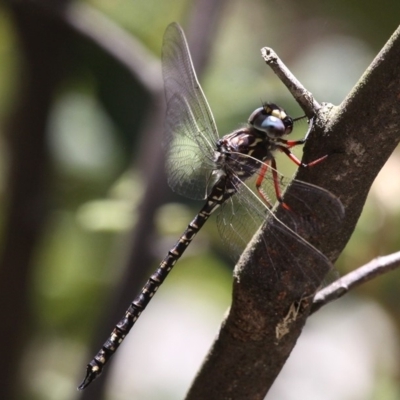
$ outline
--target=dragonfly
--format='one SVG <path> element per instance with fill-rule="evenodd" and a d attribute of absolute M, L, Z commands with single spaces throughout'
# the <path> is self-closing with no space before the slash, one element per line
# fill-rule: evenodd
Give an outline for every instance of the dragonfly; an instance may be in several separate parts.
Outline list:
<path fill-rule="evenodd" d="M 206 201 L 203 206 L 142 288 L 97 354 L 87 366 L 86 376 L 78 388 L 82 390 L 101 374 L 105 365 L 116 351 L 171 270 L 212 213 L 218 209 L 217 222 L 220 234 L 234 258 L 238 257 L 243 249 L 260 226 L 266 222 L 265 229 L 271 233 L 271 240 L 265 243 L 266 256 L 272 251 L 281 263 L 296 264 L 305 276 L 312 273 L 310 262 L 320 263 L 331 269 L 332 265 L 326 256 L 301 237 L 300 233 L 318 232 L 326 219 L 338 223 L 343 215 L 343 207 L 339 199 L 325 189 L 303 182 L 286 178 L 277 171 L 274 154 L 280 150 L 299 166 L 310 167 L 322 161 L 325 156 L 307 164 L 302 163 L 290 150 L 295 146 L 304 144 L 305 140 L 286 140 L 286 136 L 292 132 L 294 121 L 278 104 L 265 103 L 250 114 L 247 125 L 219 138 L 213 115 L 197 78 L 183 30 L 176 22 L 168 26 L 164 35 L 162 51 L 162 66 L 167 106 L 165 129 L 166 165 L 169 186 L 176 192 L 189 198 Z M 288 216 L 283 223 L 274 213 L 274 204 L 280 204 Z M 297 256 L 297 252 L 306 249 L 308 257 L 304 263 Z M 291 186 L 290 195 L 283 194 L 287 185 Z M 293 204 L 300 204 L 301 213 L 297 212 Z M 306 195 L 314 201 L 310 203 L 303 199 Z"/>

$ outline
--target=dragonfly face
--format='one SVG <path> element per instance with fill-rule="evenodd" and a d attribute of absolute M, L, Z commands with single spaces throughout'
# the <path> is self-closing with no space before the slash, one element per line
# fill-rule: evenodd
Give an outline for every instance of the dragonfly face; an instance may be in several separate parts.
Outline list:
<path fill-rule="evenodd" d="M 246 179 L 253 175 L 257 170 L 261 168 L 260 161 L 267 162 L 274 158 L 274 153 L 285 141 L 282 137 L 292 132 L 293 124 L 293 119 L 287 115 L 285 111 L 280 107 L 272 103 L 266 103 L 264 106 L 257 109 L 250 115 L 247 127 L 239 129 L 221 138 L 217 143 L 217 150 L 214 156 L 214 160 L 219 167 L 232 175 L 232 172 L 237 175 L 242 179 Z"/>
<path fill-rule="evenodd" d="M 285 111 L 280 107 L 274 104 L 270 103 L 266 103 L 264 106 L 257 109 L 250 115 L 248 122 L 249 124 L 259 131 L 265 132 L 270 139 L 280 138 L 291 133 L 293 128 L 293 119 L 287 115 Z"/>

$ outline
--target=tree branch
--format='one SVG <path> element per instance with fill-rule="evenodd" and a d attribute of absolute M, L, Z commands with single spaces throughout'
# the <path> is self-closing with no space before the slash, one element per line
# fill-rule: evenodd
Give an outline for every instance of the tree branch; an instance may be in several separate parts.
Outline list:
<path fill-rule="evenodd" d="M 311 310 L 313 293 L 308 282 L 298 282 L 299 271 L 290 270 L 290 265 L 272 265 L 268 263 L 259 240 L 254 240 L 248 248 L 235 269 L 233 300 L 231 309 L 187 397 L 188 400 L 223 398 L 246 399 L 263 399 L 289 356 Z M 399 142 L 400 126 L 398 95 L 400 88 L 400 76 L 398 72 L 398 61 L 400 57 L 399 28 L 372 63 L 353 90 L 339 107 L 325 105 L 318 111 L 314 126 L 304 149 L 304 163 L 326 154 L 330 155 L 325 161 L 311 168 L 300 168 L 296 178 L 325 188 L 340 198 L 346 208 L 346 218 L 341 227 L 328 235 L 304 238 L 317 247 L 334 262 L 351 236 L 361 212 L 369 190 L 377 174 Z M 315 275 L 312 287 L 320 283 L 324 272 L 319 265 L 314 265 Z M 285 276 L 284 280 L 276 280 L 276 271 L 279 267 L 279 276 Z M 264 240 L 268 242 L 269 238 L 261 232 Z M 299 253 L 298 257 L 308 257 Z"/>
<path fill-rule="evenodd" d="M 400 267 L 400 251 L 386 256 L 379 257 L 349 273 L 318 292 L 314 298 L 310 314 L 314 313 L 327 304 L 341 297 L 346 294 L 351 290 L 375 278 Z"/>
<path fill-rule="evenodd" d="M 310 118 L 316 115 L 321 106 L 313 97 L 312 95 L 291 72 L 287 67 L 272 49 L 267 47 L 261 48 L 261 53 L 266 63 L 286 86 L 303 110 L 308 118 Z"/>

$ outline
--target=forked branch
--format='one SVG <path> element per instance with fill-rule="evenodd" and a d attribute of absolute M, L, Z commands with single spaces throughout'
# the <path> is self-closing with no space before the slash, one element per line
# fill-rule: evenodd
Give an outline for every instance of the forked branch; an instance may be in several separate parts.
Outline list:
<path fill-rule="evenodd" d="M 323 106 L 318 109 L 318 104 L 298 82 L 285 72 L 277 58 L 273 57 L 271 64 L 310 117 L 317 110 L 314 127 L 304 148 L 304 164 L 325 154 L 330 154 L 325 161 L 312 168 L 300 168 L 296 178 L 325 188 L 340 198 L 346 209 L 346 217 L 341 227 L 329 235 L 307 239 L 334 262 L 343 249 L 352 234 L 371 186 L 376 176 L 400 140 L 400 122 L 398 104 L 398 94 L 400 90 L 400 76 L 398 72 L 398 61 L 400 57 L 400 29 L 398 29 L 372 63 L 355 87 L 339 107 Z M 286 361 L 312 308 L 312 296 L 307 296 L 307 287 L 301 288 L 296 280 L 287 275 L 284 284 L 280 282 L 270 283 L 268 266 L 255 240 L 244 254 L 235 270 L 233 301 L 231 309 L 186 399 L 195 400 L 208 398 L 263 399 Z M 271 57 L 272 51 L 263 50 Z M 308 257 L 305 253 L 297 257 Z"/>
<path fill-rule="evenodd" d="M 396 269 L 400 267 L 400 251 L 392 254 L 374 259 L 368 263 L 347 274 L 318 292 L 314 298 L 311 313 L 315 312 L 325 305 L 341 297 L 346 294 L 351 290 L 373 279 Z"/>
<path fill-rule="evenodd" d="M 273 49 L 264 46 L 261 50 L 262 56 L 266 63 L 274 72 L 285 85 L 303 110 L 308 118 L 312 118 L 317 113 L 321 106 L 314 98 L 311 92 L 309 92 L 291 72 L 278 56 Z"/>

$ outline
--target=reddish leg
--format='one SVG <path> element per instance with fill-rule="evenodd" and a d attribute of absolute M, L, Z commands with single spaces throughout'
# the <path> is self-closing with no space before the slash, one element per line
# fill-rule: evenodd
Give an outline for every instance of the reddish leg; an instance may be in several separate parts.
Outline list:
<path fill-rule="evenodd" d="M 272 159 L 271 163 L 273 180 L 276 197 L 278 201 L 285 209 L 290 210 L 292 209 L 283 201 L 279 181 L 279 179 L 276 167 L 276 163 L 275 159 Z"/>
<path fill-rule="evenodd" d="M 295 146 L 304 144 L 306 140 L 305 139 L 297 140 L 287 140 L 281 139 L 280 142 L 285 144 L 288 148 L 291 148 Z"/>
<path fill-rule="evenodd" d="M 274 188 L 277 200 L 281 203 L 284 208 L 291 211 L 291 207 L 283 201 L 282 196 L 277 168 L 275 159 L 272 159 L 269 163 L 263 164 L 256 182 L 256 188 L 260 196 L 264 200 L 268 207 L 272 207 L 271 203 L 267 195 L 261 186 L 262 183 L 268 170 L 269 164 L 270 164 L 272 168 L 272 172 Z M 304 163 L 300 160 L 290 150 L 293 146 L 301 145 L 305 143 L 310 132 L 312 127 L 313 119 L 311 119 L 309 129 L 304 139 L 298 140 L 294 140 L 276 139 L 277 142 L 281 143 L 281 145 L 277 144 L 277 148 L 284 153 L 298 166 L 307 167 L 311 167 L 319 163 L 328 157 L 328 155 L 325 155 L 309 163 Z"/>
<path fill-rule="evenodd" d="M 259 175 L 256 182 L 256 188 L 261 198 L 262 198 L 269 208 L 272 208 L 272 205 L 267 195 L 261 186 L 262 183 L 268 170 L 269 165 L 266 163 L 262 165 L 260 170 Z M 282 197 L 281 189 L 280 187 L 279 178 L 276 167 L 276 162 L 274 158 L 269 162 L 271 163 L 274 188 L 277 200 L 281 203 L 284 208 L 290 210 L 290 208 L 287 204 L 283 202 Z"/>
<path fill-rule="evenodd" d="M 277 147 L 289 157 L 296 165 L 304 167 L 311 167 L 317 164 L 322 161 L 328 157 L 328 155 L 323 156 L 309 163 L 302 163 L 290 150 L 293 146 L 301 145 L 305 143 L 310 132 L 313 126 L 314 118 L 311 118 L 309 122 L 309 128 L 304 138 L 299 140 L 292 140 L 278 139 L 277 141 L 283 145 L 277 145 Z"/>
<path fill-rule="evenodd" d="M 263 164 L 260 170 L 259 175 L 256 182 L 256 188 L 261 198 L 262 198 L 269 208 L 272 208 L 272 205 L 267 195 L 261 186 L 262 183 L 268 170 L 269 164 L 268 166 L 268 161 L 264 164 Z"/>
<path fill-rule="evenodd" d="M 277 145 L 278 149 L 287 155 L 296 165 L 304 167 L 311 167 L 319 163 L 328 157 L 328 155 L 325 155 L 309 163 L 303 163 L 288 149 L 297 144 L 290 145 L 289 141 L 285 144 L 289 144 L 289 148 L 288 148 L 283 146 Z"/>

